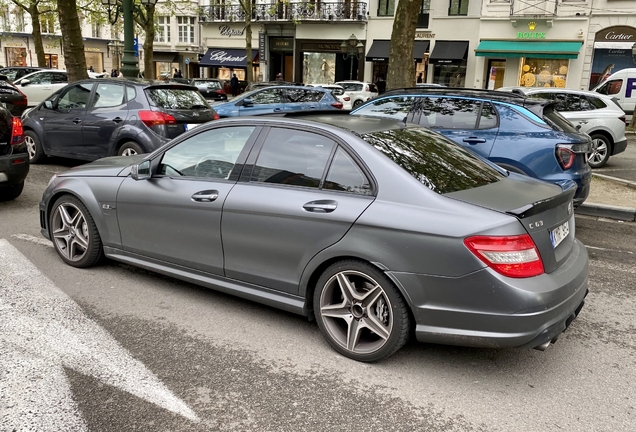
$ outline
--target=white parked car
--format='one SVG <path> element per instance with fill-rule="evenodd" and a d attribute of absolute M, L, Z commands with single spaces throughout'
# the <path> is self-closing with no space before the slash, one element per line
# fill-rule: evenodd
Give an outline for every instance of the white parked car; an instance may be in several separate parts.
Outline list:
<path fill-rule="evenodd" d="M 44 69 L 25 75 L 14 82 L 27 97 L 28 101 L 28 106 L 32 107 L 37 105 L 58 90 L 66 86 L 68 83 L 67 71 L 55 69 Z M 98 78 L 108 75 L 103 73 L 88 72 L 89 78 Z"/>
<path fill-rule="evenodd" d="M 353 106 L 352 100 L 350 96 L 344 89 L 342 86 L 334 84 L 308 84 L 308 86 L 315 87 L 320 87 L 331 90 L 333 95 L 343 104 L 343 110 L 351 110 Z"/>
<path fill-rule="evenodd" d="M 334 83 L 337 85 L 342 86 L 352 99 L 352 108 L 356 108 L 366 101 L 378 96 L 378 90 L 375 84 L 366 82 L 356 81 L 343 81 Z"/>
<path fill-rule="evenodd" d="M 550 100 L 556 102 L 556 109 L 577 128 L 582 132 L 587 133 L 592 139 L 592 151 L 588 155 L 588 163 L 593 168 L 598 168 L 604 166 L 611 156 L 625 151 L 627 144 L 627 139 L 625 135 L 626 121 L 625 113 L 616 99 L 609 96 L 589 91 L 553 88 L 502 87 L 497 90 L 519 93 L 535 98 Z"/>

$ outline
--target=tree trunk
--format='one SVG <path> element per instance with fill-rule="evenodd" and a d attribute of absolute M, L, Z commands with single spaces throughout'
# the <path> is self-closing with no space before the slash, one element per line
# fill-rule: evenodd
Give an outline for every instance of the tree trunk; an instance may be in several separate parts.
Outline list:
<path fill-rule="evenodd" d="M 46 62 L 44 49 L 41 32 L 40 19 L 40 15 L 39 10 L 37 4 L 31 4 L 27 10 L 31 17 L 31 22 L 33 30 L 32 34 L 33 38 L 34 46 L 37 58 L 38 66 L 41 67 L 51 67 Z"/>
<path fill-rule="evenodd" d="M 87 79 L 88 77 L 84 47 L 79 19 L 77 12 L 77 5 L 76 0 L 57 0 L 60 27 L 62 35 L 62 44 L 64 52 L 65 65 L 67 70 L 69 83 L 83 79 Z"/>
<path fill-rule="evenodd" d="M 146 13 L 147 23 L 144 27 L 145 34 L 145 38 L 143 46 L 144 58 L 144 77 L 147 79 L 155 79 L 155 71 L 153 59 L 154 42 L 155 32 L 154 23 L 155 5 L 146 5 Z"/>
<path fill-rule="evenodd" d="M 413 87 L 415 84 L 415 65 L 413 55 L 414 42 L 417 19 L 421 5 L 421 0 L 400 0 L 397 6 L 392 31 L 390 46 L 387 85 L 387 90 L 404 87 Z"/>
<path fill-rule="evenodd" d="M 246 60 L 246 80 L 248 84 L 254 81 L 253 74 L 253 66 L 252 43 L 252 31 L 251 27 L 252 11 L 252 0 L 245 0 L 245 28 L 246 50 L 247 59 Z"/>

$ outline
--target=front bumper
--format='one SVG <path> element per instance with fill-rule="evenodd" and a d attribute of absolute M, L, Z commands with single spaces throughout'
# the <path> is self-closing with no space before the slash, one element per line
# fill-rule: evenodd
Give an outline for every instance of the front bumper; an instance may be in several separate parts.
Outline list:
<path fill-rule="evenodd" d="M 459 278 L 445 278 L 421 274 L 392 272 L 388 275 L 401 286 L 412 309 L 416 324 L 416 336 L 419 341 L 424 342 L 478 347 L 509 348 L 535 348 L 554 340 L 565 330 L 580 311 L 588 291 L 588 260 L 586 248 L 580 242 L 575 241 L 569 258 L 560 268 L 551 273 L 524 279 L 507 278 L 487 268 Z"/>

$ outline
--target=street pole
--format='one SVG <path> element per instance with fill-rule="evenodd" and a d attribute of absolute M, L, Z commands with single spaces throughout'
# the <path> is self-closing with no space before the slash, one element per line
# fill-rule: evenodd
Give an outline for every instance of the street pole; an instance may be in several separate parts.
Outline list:
<path fill-rule="evenodd" d="M 139 73 L 138 61 L 134 49 L 134 32 L 133 9 L 133 0 L 123 0 L 123 15 L 124 37 L 124 47 L 121 71 L 125 78 L 137 78 Z"/>

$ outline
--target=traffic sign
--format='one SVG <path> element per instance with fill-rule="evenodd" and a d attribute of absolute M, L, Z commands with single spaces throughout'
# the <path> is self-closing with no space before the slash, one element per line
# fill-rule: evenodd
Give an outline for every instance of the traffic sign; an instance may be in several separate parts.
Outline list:
<path fill-rule="evenodd" d="M 185 58 L 185 63 L 187 66 L 190 62 L 190 58 Z"/>

